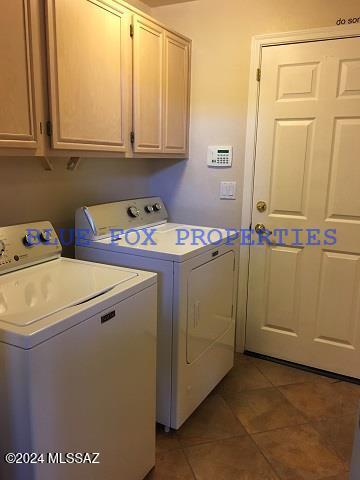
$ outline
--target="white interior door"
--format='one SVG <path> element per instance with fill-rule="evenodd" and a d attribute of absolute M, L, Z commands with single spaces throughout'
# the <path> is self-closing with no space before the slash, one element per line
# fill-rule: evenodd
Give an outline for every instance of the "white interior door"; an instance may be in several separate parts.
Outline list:
<path fill-rule="evenodd" d="M 343 39 L 264 47 L 262 55 L 252 226 L 261 223 L 274 232 L 270 238 L 273 243 L 265 246 L 251 247 L 246 345 L 248 350 L 360 378 L 360 38 Z M 258 201 L 266 201 L 266 212 L 259 212 L 256 206 Z M 280 241 L 279 228 L 293 230 Z M 336 229 L 336 235 L 332 231 L 327 239 L 324 233 L 327 229 Z M 330 235 L 336 237 L 336 244 L 330 239 Z M 322 245 L 307 245 L 319 241 Z M 320 233 L 308 229 L 320 229 Z"/>

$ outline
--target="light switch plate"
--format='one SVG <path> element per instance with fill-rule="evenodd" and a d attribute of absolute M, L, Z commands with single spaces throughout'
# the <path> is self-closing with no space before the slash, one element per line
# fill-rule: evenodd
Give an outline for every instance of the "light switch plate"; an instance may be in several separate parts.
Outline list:
<path fill-rule="evenodd" d="M 236 182 L 232 181 L 228 182 L 229 181 L 222 181 L 220 184 L 220 199 L 236 200 Z"/>

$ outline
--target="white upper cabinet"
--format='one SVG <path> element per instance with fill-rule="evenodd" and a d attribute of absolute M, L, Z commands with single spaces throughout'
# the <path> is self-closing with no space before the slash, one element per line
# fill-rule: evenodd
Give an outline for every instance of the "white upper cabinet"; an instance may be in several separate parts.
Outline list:
<path fill-rule="evenodd" d="M 121 157 L 187 157 L 188 148 L 190 71 L 191 41 L 173 32 L 133 7 L 119 0 L 0 0 L 1 11 L 0 22 L 0 156 L 15 155 L 68 156 L 82 157 L 99 155 Z"/>
<path fill-rule="evenodd" d="M 134 20 L 133 73 L 134 71 L 133 84 L 134 112 L 133 122 L 134 128 L 134 152 L 157 153 L 163 152 L 163 105 L 164 77 L 163 73 L 164 63 L 164 30 L 156 24 L 142 17 L 135 15 Z"/>
<path fill-rule="evenodd" d="M 165 55 L 164 88 L 164 121 L 163 123 L 164 153 L 169 153 L 186 154 L 188 150 L 189 109 L 190 91 L 189 93 L 190 79 L 190 69 L 189 65 L 190 57 L 190 45 L 188 41 L 180 37 L 169 32 L 165 33 Z"/>
<path fill-rule="evenodd" d="M 127 110 L 128 80 L 127 56 L 129 48 L 129 15 L 124 7 L 111 1 L 93 0 L 47 0 L 48 56 L 51 116 L 52 120 L 52 147 L 56 149 L 98 150 L 124 152 L 128 149 L 128 114 Z"/>
<path fill-rule="evenodd" d="M 133 82 L 134 114 L 134 153 L 157 153 L 163 156 L 186 156 L 188 149 L 189 110 L 190 86 L 190 41 L 181 36 L 170 32 L 161 26 L 135 14 L 133 22 L 134 27 L 133 52 L 134 77 Z"/>
<path fill-rule="evenodd" d="M 35 65 L 33 27 L 31 19 L 31 0 L 1 0 L 0 31 L 0 142 L 0 148 L 22 148 L 35 150 L 38 146 L 38 139 L 36 109 L 36 80 L 35 69 L 39 66 Z"/>

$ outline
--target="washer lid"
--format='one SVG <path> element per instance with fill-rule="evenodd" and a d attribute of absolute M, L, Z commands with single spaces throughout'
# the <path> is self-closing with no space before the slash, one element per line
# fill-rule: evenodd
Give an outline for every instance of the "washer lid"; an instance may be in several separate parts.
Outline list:
<path fill-rule="evenodd" d="M 72 306 L 78 305 L 109 291 L 118 285 L 138 276 L 138 273 L 125 270 L 113 269 L 105 265 L 91 264 L 69 259 L 60 258 L 42 264 L 4 275 L 0 279 L 0 321 L 19 327 L 25 327 L 41 320 L 46 317 Z"/>

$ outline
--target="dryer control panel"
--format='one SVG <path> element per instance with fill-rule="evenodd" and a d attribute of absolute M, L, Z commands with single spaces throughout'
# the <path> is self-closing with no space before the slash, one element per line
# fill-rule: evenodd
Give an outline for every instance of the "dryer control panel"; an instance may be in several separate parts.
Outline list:
<path fill-rule="evenodd" d="M 77 235 L 88 233 L 88 239 L 99 239 L 109 237 L 115 230 L 123 230 L 138 229 L 167 222 L 168 215 L 164 204 L 160 197 L 145 197 L 147 198 L 132 199 L 111 203 L 83 207 L 77 210 L 75 219 Z"/>
<path fill-rule="evenodd" d="M 0 227 L 0 274 L 8 273 L 11 271 L 44 262 L 61 255 L 62 249 L 60 242 L 54 229 L 50 222 L 45 221 L 28 224 L 17 225 L 5 227 Z"/>

